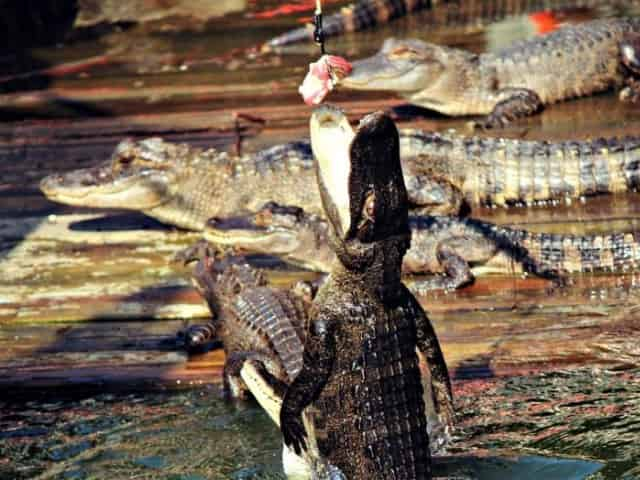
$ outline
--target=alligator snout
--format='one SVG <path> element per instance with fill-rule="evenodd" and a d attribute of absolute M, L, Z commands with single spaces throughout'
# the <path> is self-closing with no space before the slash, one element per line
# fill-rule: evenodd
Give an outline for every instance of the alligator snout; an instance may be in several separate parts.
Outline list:
<path fill-rule="evenodd" d="M 63 176 L 59 174 L 52 174 L 45 177 L 41 180 L 39 185 L 41 190 L 47 195 L 48 193 L 53 191 L 58 185 L 60 185 L 63 180 Z"/>

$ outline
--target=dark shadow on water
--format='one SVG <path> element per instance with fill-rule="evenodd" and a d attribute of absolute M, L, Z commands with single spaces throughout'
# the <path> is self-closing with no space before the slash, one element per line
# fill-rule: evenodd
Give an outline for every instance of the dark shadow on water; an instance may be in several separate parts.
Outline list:
<path fill-rule="evenodd" d="M 167 231 L 177 230 L 176 228 L 158 221 L 139 212 L 128 212 L 124 213 L 116 213 L 86 220 L 74 222 L 69 225 L 70 231 L 83 232 L 116 232 L 138 230 Z"/>
<path fill-rule="evenodd" d="M 557 457 L 527 456 L 514 455 L 513 457 L 475 457 L 471 456 L 439 457 L 434 458 L 434 464 L 433 471 L 435 476 L 439 478 L 471 478 L 479 480 L 503 480 L 507 479 L 528 480 L 583 480 L 603 467 L 601 463 L 578 459 L 573 459 Z"/>
<path fill-rule="evenodd" d="M 410 104 L 401 104 L 390 108 L 389 111 L 393 118 L 399 121 L 407 121 L 425 119 L 439 120 L 452 118 L 434 110 Z"/>
<path fill-rule="evenodd" d="M 472 357 L 464 360 L 451 372 L 451 376 L 457 380 L 461 380 L 483 378 L 491 378 L 495 376 L 495 372 L 490 365 L 491 359 L 488 355 L 483 354 L 476 357 Z"/>

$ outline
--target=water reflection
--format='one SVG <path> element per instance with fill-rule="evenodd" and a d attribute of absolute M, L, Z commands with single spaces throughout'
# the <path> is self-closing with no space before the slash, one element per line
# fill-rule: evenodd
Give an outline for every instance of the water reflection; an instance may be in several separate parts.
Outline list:
<path fill-rule="evenodd" d="M 0 453 L 11 462 L 0 464 L 0 477 L 17 479 L 38 477 L 42 479 L 75 478 L 115 479 L 142 478 L 281 479 L 279 433 L 269 418 L 254 406 L 243 404 L 231 405 L 218 399 L 219 392 L 214 389 L 199 392 L 116 395 L 104 395 L 64 400 L 31 401 L 24 406 L 3 403 L 0 416 Z M 632 478 L 640 463 L 640 449 L 637 444 L 637 430 L 640 426 L 640 384 L 637 370 L 619 371 L 586 368 L 505 378 L 458 380 L 453 384 L 457 393 L 460 429 L 448 456 L 435 458 L 435 474 L 448 477 L 488 480 L 509 478 L 584 479 L 598 470 L 598 480 Z"/>

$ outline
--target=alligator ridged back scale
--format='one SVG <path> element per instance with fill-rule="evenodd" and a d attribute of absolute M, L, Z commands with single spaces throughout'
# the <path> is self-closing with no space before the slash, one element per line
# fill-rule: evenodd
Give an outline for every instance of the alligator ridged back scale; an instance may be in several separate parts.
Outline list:
<path fill-rule="evenodd" d="M 598 20 L 565 28 L 561 28 L 549 34 L 535 37 L 531 39 L 517 42 L 505 49 L 480 55 L 478 77 L 494 77 L 498 83 L 497 88 L 510 87 L 522 87 L 536 92 L 545 105 L 570 98 L 584 96 L 622 85 L 624 79 L 618 46 L 625 33 L 640 31 L 640 18 L 619 18 Z"/>
<path fill-rule="evenodd" d="M 420 158 L 420 162 L 411 162 L 411 171 L 416 177 L 421 167 L 432 175 L 447 178 L 462 193 L 469 205 L 485 204 L 502 205 L 523 203 L 528 204 L 553 200 L 575 199 L 596 194 L 635 191 L 640 185 L 640 138 L 633 137 L 553 142 L 471 137 L 406 130 L 401 138 L 403 149 Z M 413 176 L 407 175 L 409 185 Z M 414 197 L 420 189 L 414 189 Z"/>
<path fill-rule="evenodd" d="M 303 337 L 309 306 L 301 296 L 289 290 L 280 290 L 269 287 L 261 273 L 244 262 L 233 259 L 226 260 L 215 266 L 212 258 L 206 257 L 197 264 L 194 275 L 202 294 L 209 304 L 214 319 L 212 320 L 213 330 L 217 338 L 222 341 L 227 357 L 231 359 L 238 354 L 258 354 L 273 369 L 271 373 L 282 381 L 290 383 L 302 366 Z"/>

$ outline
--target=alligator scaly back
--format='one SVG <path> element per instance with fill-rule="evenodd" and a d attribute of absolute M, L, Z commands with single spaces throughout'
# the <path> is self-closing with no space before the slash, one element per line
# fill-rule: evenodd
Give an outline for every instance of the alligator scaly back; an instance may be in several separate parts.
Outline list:
<path fill-rule="evenodd" d="M 306 323 L 308 305 L 302 297 L 291 291 L 274 289 L 268 286 L 263 275 L 240 258 L 230 258 L 219 261 L 206 256 L 197 263 L 194 272 L 194 278 L 214 317 L 212 324 L 218 339 L 222 341 L 229 360 L 240 354 L 257 354 L 266 359 L 274 374 L 282 381 L 290 382 L 298 372 L 302 364 L 303 336 Z"/>
<path fill-rule="evenodd" d="M 534 273 L 541 274 L 584 273 L 596 271 L 612 271 L 623 272 L 637 268 L 640 263 L 640 232 L 622 232 L 600 235 L 577 235 L 532 233 L 518 230 L 510 231 L 503 229 L 508 237 L 524 248 L 530 261 L 525 264 L 525 268 Z"/>
<path fill-rule="evenodd" d="M 487 205 L 531 204 L 579 198 L 590 195 L 634 191 L 640 186 L 640 137 L 610 138 L 601 138 L 589 141 L 565 141 L 557 142 L 516 140 L 495 138 L 465 137 L 454 135 L 405 130 L 401 139 L 402 149 L 422 159 L 411 164 L 416 166 L 415 175 L 423 168 L 431 175 L 446 178 L 457 187 L 471 205 Z"/>

